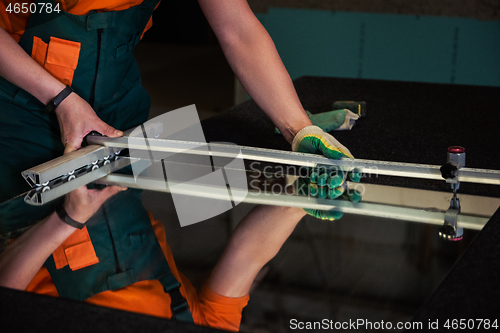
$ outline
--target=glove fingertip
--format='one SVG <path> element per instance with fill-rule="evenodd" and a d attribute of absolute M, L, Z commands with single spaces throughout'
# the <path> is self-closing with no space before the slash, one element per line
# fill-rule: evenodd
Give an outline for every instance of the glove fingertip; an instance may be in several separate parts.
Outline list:
<path fill-rule="evenodd" d="M 341 153 L 341 157 L 352 159 L 353 159 L 355 158 L 351 155 L 343 153 Z"/>
<path fill-rule="evenodd" d="M 329 177 L 327 181 L 327 185 L 331 188 L 335 188 L 340 186 L 343 183 L 344 179 L 343 174 L 337 173 L 339 174 Z"/>
<path fill-rule="evenodd" d="M 344 188 L 342 186 L 338 186 L 340 187 L 332 188 L 330 189 L 328 195 L 329 198 L 331 199 L 335 199 L 341 196 L 344 192 Z"/>
<path fill-rule="evenodd" d="M 357 190 L 347 190 L 343 195 L 344 197 L 352 202 L 356 203 L 361 201 L 362 197 L 361 193 Z"/>
<path fill-rule="evenodd" d="M 326 186 L 319 186 L 318 194 L 318 198 L 321 199 L 325 199 L 327 196 L 328 191 Z"/>
<path fill-rule="evenodd" d="M 342 158 L 343 157 L 347 157 L 342 153 L 338 151 L 325 148 L 321 151 L 324 156 L 328 158 L 337 160 Z"/>
<path fill-rule="evenodd" d="M 336 211 L 334 215 L 333 213 L 333 218 L 336 220 L 338 220 L 343 217 L 344 213 L 339 211 Z"/>
<path fill-rule="evenodd" d="M 360 182 L 362 175 L 362 174 L 361 170 L 357 169 L 354 169 L 350 171 L 348 175 L 349 179 L 353 182 Z"/>
<path fill-rule="evenodd" d="M 309 194 L 314 197 L 318 196 L 319 189 L 317 185 L 315 184 L 310 184 L 309 187 Z"/>
<path fill-rule="evenodd" d="M 327 211 L 323 212 L 324 214 L 325 219 L 332 221 L 334 220 L 338 220 L 343 217 L 343 212 L 339 211 L 338 211 L 330 210 L 332 211 Z"/>

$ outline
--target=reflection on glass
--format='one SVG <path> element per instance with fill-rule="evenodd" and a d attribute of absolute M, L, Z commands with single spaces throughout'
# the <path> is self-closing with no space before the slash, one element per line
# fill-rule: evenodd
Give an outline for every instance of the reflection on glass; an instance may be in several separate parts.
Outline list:
<path fill-rule="evenodd" d="M 332 222 L 305 216 L 306 209 L 265 205 L 244 205 L 222 215 L 186 228 L 179 228 L 170 194 L 109 186 L 89 189 L 82 187 L 45 205 L 35 206 L 25 204 L 23 195 L 5 202 L 0 207 L 3 235 L 9 244 L 0 258 L 1 285 L 38 293 L 80 300 L 89 303 L 168 318 L 174 314 L 177 320 L 232 330 L 238 330 L 243 310 L 242 329 L 251 331 L 261 326 L 271 331 L 320 322 L 326 318 L 332 323 L 364 318 L 367 322 L 408 321 L 464 249 L 467 242 L 450 243 L 439 240 L 437 235 L 438 225 L 405 222 L 393 219 L 348 214 L 335 210 L 329 215 L 320 209 L 307 212 L 316 217 L 326 217 L 337 220 Z M 321 198 L 308 192 L 313 182 L 307 177 L 300 178 L 277 172 L 260 173 L 250 167 L 247 176 L 250 201 L 293 203 L 296 198 L 306 203 L 312 200 L 320 208 Z M 61 205 L 76 222 L 87 222 L 81 230 L 62 223 L 54 207 Z M 473 238 L 475 231 L 466 230 L 466 241 Z M 208 276 L 206 269 L 216 266 Z M 181 258 L 174 262 L 174 253 Z M 233 232 L 226 238 L 228 228 Z"/>
<path fill-rule="evenodd" d="M 247 304 L 249 291 L 255 278 L 264 265 L 273 258 L 305 213 L 302 209 L 271 206 L 258 206 L 245 216 L 233 232 L 224 251 L 207 281 L 198 293 L 186 278 L 178 272 L 172 254 L 166 241 L 165 231 L 161 223 L 142 207 L 140 191 L 110 186 L 100 190 L 81 187 L 68 194 L 63 203 L 59 204 L 76 223 L 82 223 L 81 228 L 63 223 L 64 214 L 53 212 L 8 245 L 1 257 L 0 283 L 4 286 L 49 295 L 63 297 L 95 304 L 167 318 L 174 317 L 178 320 L 230 330 L 238 330 L 243 307 Z M 3 207 L 11 208 L 16 202 L 6 202 Z M 18 205 L 25 206 L 24 202 L 16 201 Z"/>

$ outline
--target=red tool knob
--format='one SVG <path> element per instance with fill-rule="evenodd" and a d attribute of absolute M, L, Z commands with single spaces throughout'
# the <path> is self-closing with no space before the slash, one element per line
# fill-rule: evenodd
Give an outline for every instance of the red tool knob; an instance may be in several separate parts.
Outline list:
<path fill-rule="evenodd" d="M 452 146 L 448 148 L 448 152 L 451 153 L 463 153 L 465 152 L 465 148 L 464 148 L 460 146 Z"/>

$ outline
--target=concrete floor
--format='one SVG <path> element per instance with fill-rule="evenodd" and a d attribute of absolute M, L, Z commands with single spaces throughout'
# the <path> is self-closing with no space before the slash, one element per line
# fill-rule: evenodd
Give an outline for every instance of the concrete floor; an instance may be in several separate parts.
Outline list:
<path fill-rule="evenodd" d="M 362 318 L 373 321 L 407 321 L 436 287 L 453 263 L 464 250 L 466 243 L 444 244 L 437 239 L 437 226 L 375 218 L 361 218 L 347 215 L 332 224 L 306 216 L 274 259 L 269 263 L 262 281 L 252 293 L 250 301 L 243 314 L 242 332 L 289 332 L 289 320 L 294 318 L 305 321 L 328 319 L 339 321 Z M 152 96 L 151 118 L 167 111 L 195 103 L 202 120 L 232 106 L 234 95 L 234 77 L 220 50 L 213 46 L 181 46 L 143 42 L 137 47 L 136 54 L 143 76 L 143 84 Z M 201 286 L 222 252 L 233 228 L 252 206 L 247 204 L 240 204 L 232 210 L 206 221 L 180 228 L 171 195 L 144 191 L 143 203 L 166 227 L 168 240 L 179 268 L 197 287 Z M 472 233 L 467 235 L 469 240 L 476 234 Z"/>

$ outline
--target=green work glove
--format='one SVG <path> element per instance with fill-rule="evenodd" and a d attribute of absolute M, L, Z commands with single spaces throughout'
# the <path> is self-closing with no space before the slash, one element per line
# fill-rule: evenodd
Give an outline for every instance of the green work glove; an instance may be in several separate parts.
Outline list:
<path fill-rule="evenodd" d="M 361 171 L 355 169 L 347 173 L 334 167 L 321 167 L 309 169 L 309 177 L 302 177 L 297 180 L 297 193 L 301 195 L 306 195 L 310 197 L 316 197 L 319 199 L 333 200 L 339 198 L 355 202 L 361 201 L 361 194 L 357 189 L 349 189 L 345 181 L 347 177 L 352 181 L 359 182 L 361 175 Z M 341 218 L 344 213 L 334 210 L 326 211 L 306 208 L 305 211 L 310 215 L 320 219 L 333 221 Z"/>
<path fill-rule="evenodd" d="M 330 111 L 314 114 L 306 110 L 306 112 L 313 125 L 320 127 L 325 132 L 330 132 L 336 130 L 350 130 L 354 126 L 356 121 L 362 116 L 361 112 L 365 110 L 365 102 L 333 102 L 333 111 Z M 275 134 L 281 134 L 279 130 L 275 128 Z"/>
<path fill-rule="evenodd" d="M 343 109 L 347 109 L 356 114 L 360 117 L 362 117 L 366 116 L 366 102 L 364 101 L 336 101 L 332 103 L 332 109 L 335 110 Z"/>
<path fill-rule="evenodd" d="M 325 132 L 320 128 L 316 126 L 307 126 L 297 133 L 292 143 L 292 151 L 299 152 L 317 154 L 323 155 L 331 159 L 339 159 L 343 157 L 352 158 L 353 157 L 349 150 L 339 142 L 331 135 Z"/>
<path fill-rule="evenodd" d="M 346 199 L 356 202 L 361 201 L 361 194 L 356 190 L 348 189 L 345 181 L 348 176 L 351 181 L 359 182 L 362 173 L 355 169 L 347 173 L 334 167 L 325 167 L 309 169 L 309 177 L 299 179 L 299 185 L 307 185 L 307 193 L 303 193 L 303 188 L 301 194 L 306 194 L 310 196 L 316 196 L 320 199 L 335 199 L 341 196 Z M 331 159 L 350 158 L 354 157 L 347 148 L 341 144 L 331 135 L 325 132 L 316 126 L 308 126 L 299 131 L 292 142 L 292 150 L 299 152 L 317 154 L 321 154 Z M 334 220 L 342 217 L 342 213 L 334 210 L 326 211 L 304 209 L 308 214 L 321 219 Z"/>
<path fill-rule="evenodd" d="M 313 125 L 320 127 L 324 132 L 330 132 L 334 130 L 350 130 L 354 125 L 356 120 L 360 117 L 347 109 L 340 109 L 316 114 L 312 114 L 308 113 L 310 119 Z"/>
<path fill-rule="evenodd" d="M 343 217 L 343 212 L 339 211 L 331 210 L 327 211 L 312 209 L 307 209 L 305 208 L 304 210 L 307 214 L 315 217 L 322 220 L 326 220 L 331 221 L 338 220 Z"/>

